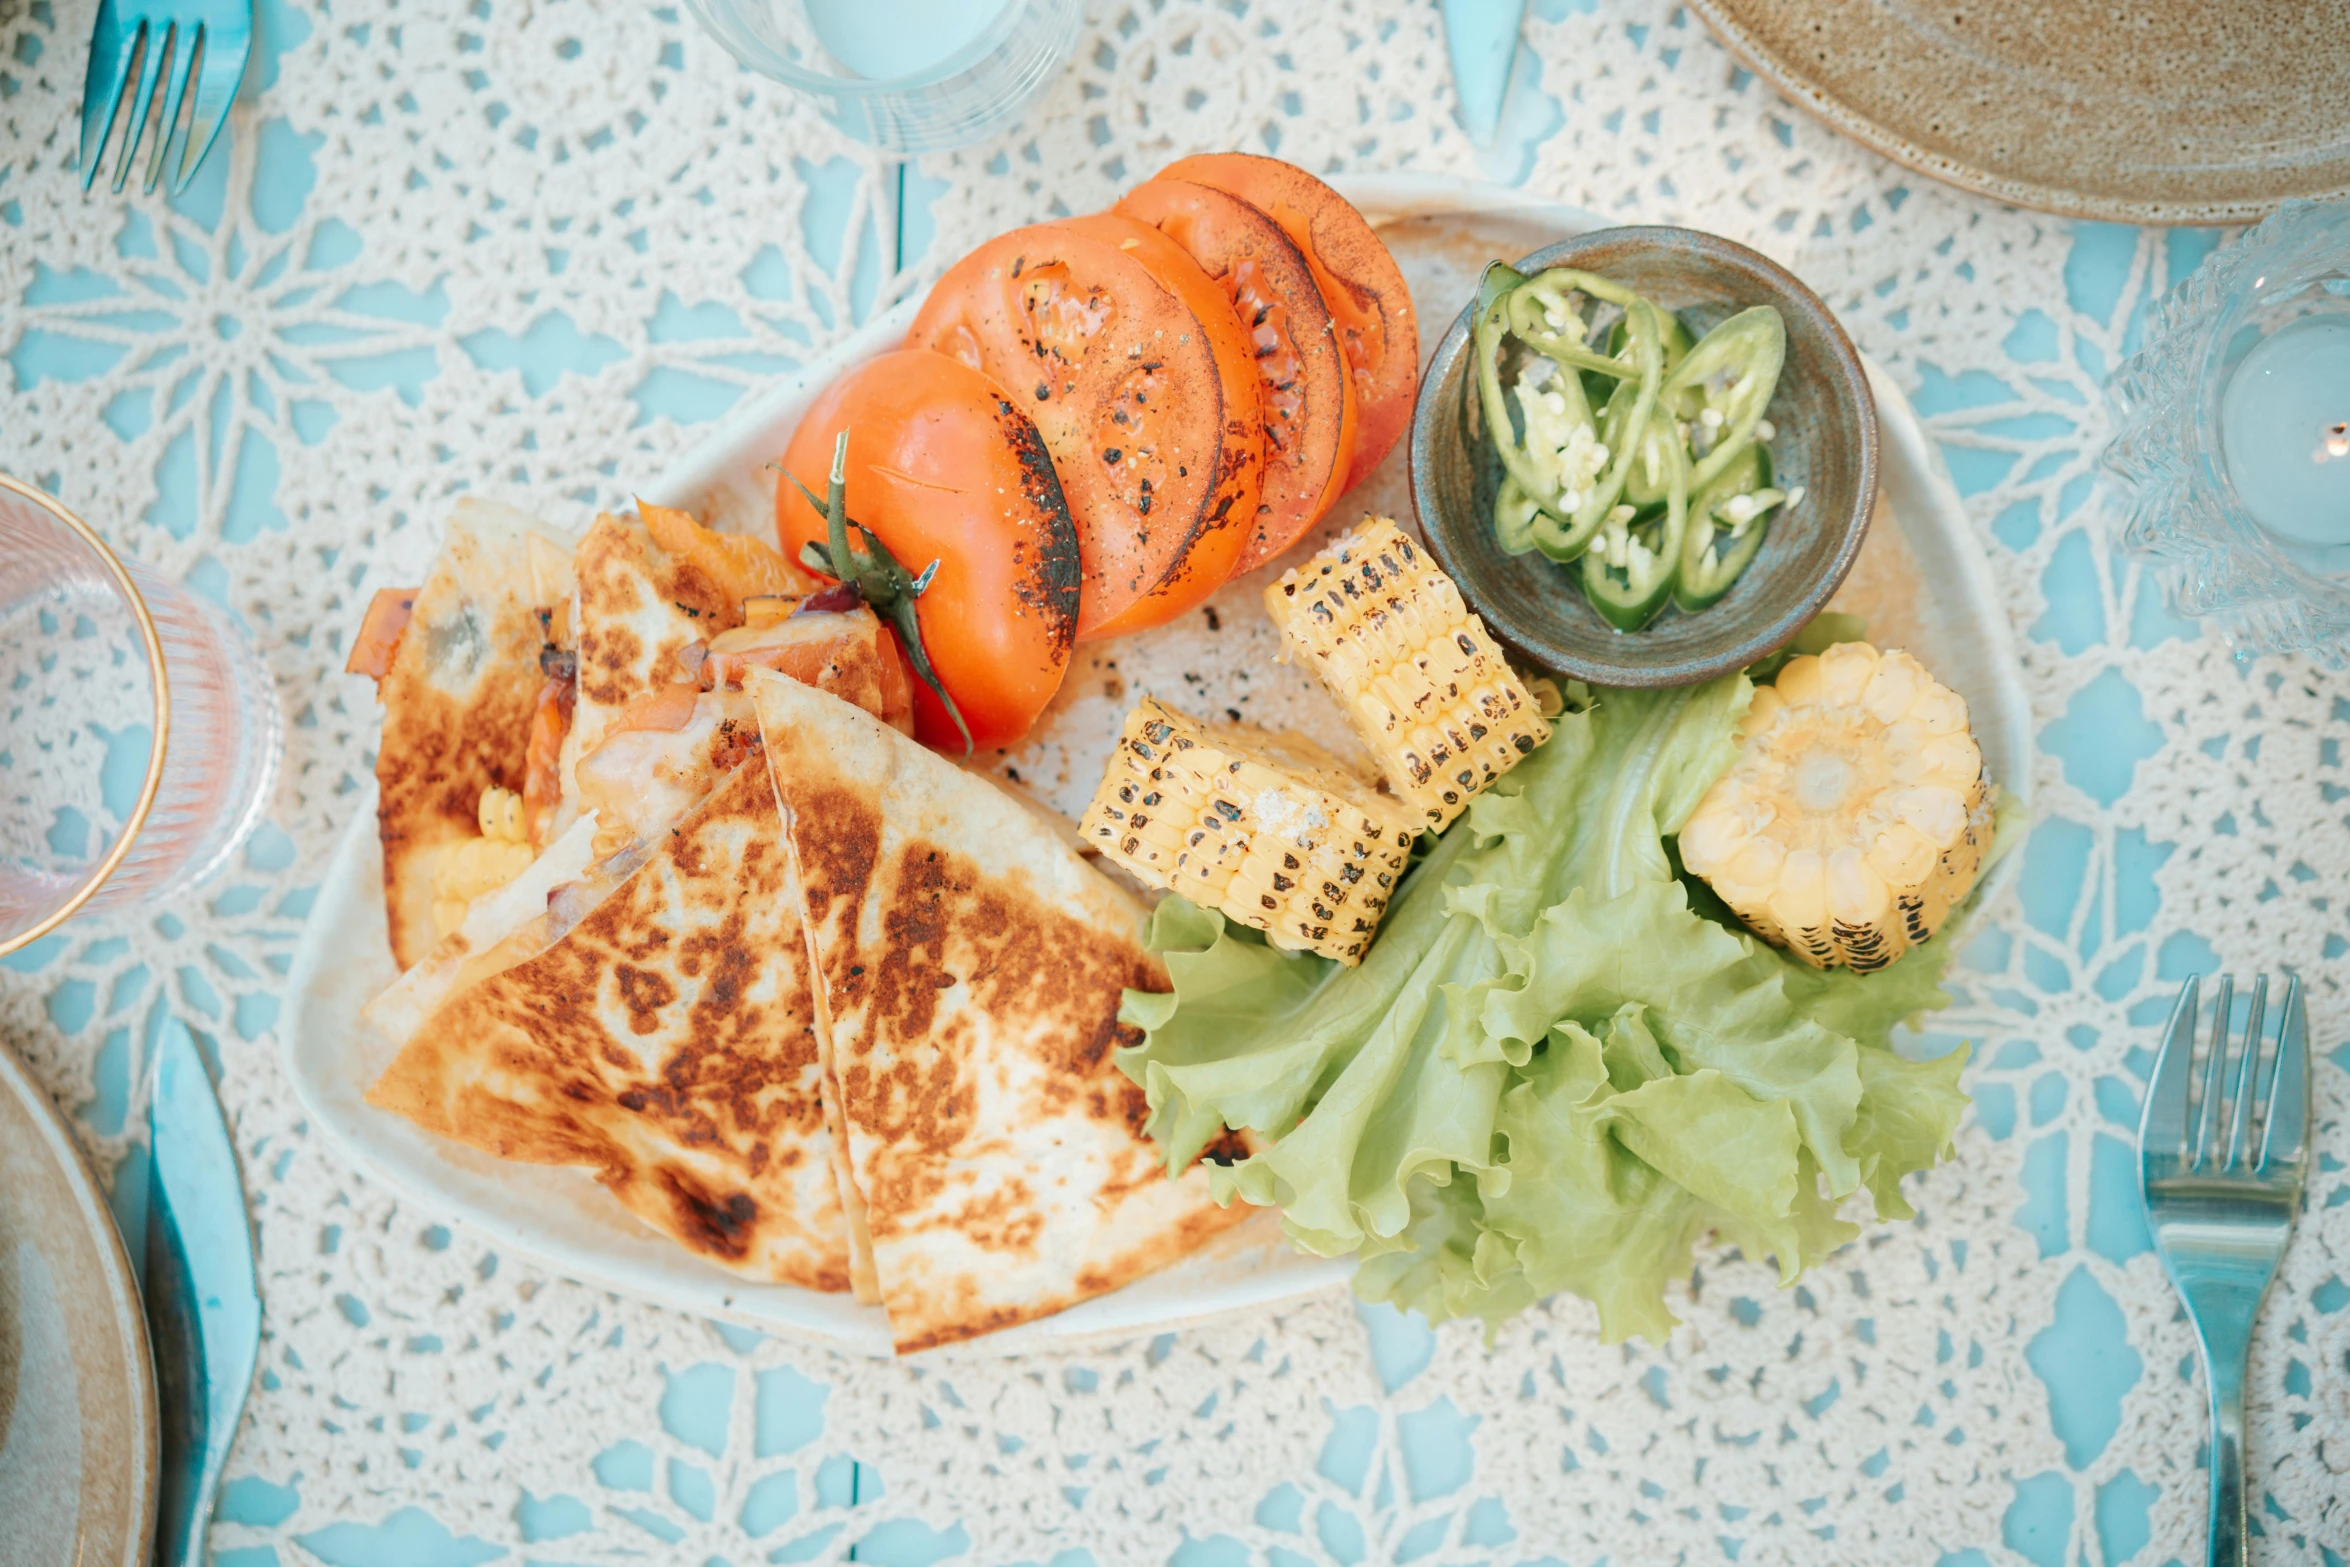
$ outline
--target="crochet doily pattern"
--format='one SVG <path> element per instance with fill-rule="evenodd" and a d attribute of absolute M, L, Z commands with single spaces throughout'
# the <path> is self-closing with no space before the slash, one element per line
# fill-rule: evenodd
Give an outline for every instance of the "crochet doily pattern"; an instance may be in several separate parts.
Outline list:
<path fill-rule="evenodd" d="M 1531 15 L 1499 147 L 1479 149 L 1457 129 L 1438 9 L 1404 0 L 1098 0 L 1072 67 L 993 143 L 891 171 L 728 57 L 673 6 L 577 0 L 261 0 L 255 61 L 227 136 L 185 198 L 84 195 L 74 161 L 88 10 L 48 0 L 0 1 L 0 467 L 61 494 L 120 546 L 234 608 L 279 680 L 291 743 L 268 828 L 189 906 L 77 922 L 0 967 L 0 1023 L 108 1167 L 135 1156 L 142 1065 L 165 1018 L 186 1018 L 216 1061 L 257 1224 L 266 1338 L 214 1545 L 222 1562 L 462 1561 L 1256 1563 L 1613 1561 L 2154 1563 L 2200 1553 L 2202 1396 L 2190 1331 L 2146 1245 L 2131 1146 L 2158 1023 L 2185 972 L 2292 967 L 2309 984 L 2321 1167 L 2254 1351 L 2250 1487 L 2262 1561 L 2350 1554 L 2350 1193 L 2345 1066 L 2350 689 L 2301 660 L 2233 661 L 2117 558 L 2093 459 L 2106 434 L 2099 390 L 2153 300 L 2221 236 L 2076 226 L 1943 189 L 1836 138 L 1779 100 L 1667 0 L 1542 0 Z M 1936 1028 L 1976 1045 L 1957 1160 L 1909 1184 L 1920 1219 L 1876 1231 L 1791 1289 L 1735 1253 L 1702 1253 L 1669 1343 L 1602 1348 L 1583 1304 L 1557 1300 L 1485 1339 L 1472 1324 L 1430 1332 L 1334 1295 L 1143 1340 L 1006 1359 L 975 1348 L 906 1364 L 854 1360 L 614 1298 L 547 1275 L 365 1181 L 306 1125 L 279 1067 L 278 990 L 322 864 L 373 759 L 372 692 L 340 669 L 368 594 L 419 577 L 454 497 L 480 493 L 545 512 L 622 503 L 750 388 L 817 353 L 1000 227 L 1099 207 L 1176 155 L 1236 144 L 1308 165 L 1500 178 L 1623 221 L 1687 223 L 1752 243 L 1807 278 L 1927 415 L 2014 613 L 2040 731 L 2032 793 L 2042 818 L 2018 887 L 1960 967 L 1965 998 Z"/>

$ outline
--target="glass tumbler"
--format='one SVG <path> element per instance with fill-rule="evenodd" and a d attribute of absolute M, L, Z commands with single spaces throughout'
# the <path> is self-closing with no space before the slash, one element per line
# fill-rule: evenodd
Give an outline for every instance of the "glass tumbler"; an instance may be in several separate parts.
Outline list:
<path fill-rule="evenodd" d="M 2122 545 L 2153 568 L 2174 611 L 2208 619 L 2239 653 L 2303 652 L 2333 668 L 2350 667 L 2350 200 L 2288 203 L 2190 274 L 2148 313 L 2143 346 L 2113 374 L 2106 389 L 2115 435 L 2100 460 L 2128 505 Z"/>
<path fill-rule="evenodd" d="M 283 748 L 283 719 L 269 670 L 227 616 L 206 599 L 111 551 L 88 525 L 51 496 L 0 473 L 0 757 L 0 954 L 23 947 L 80 911 L 166 903 L 218 871 L 257 823 L 268 806 Z"/>
<path fill-rule="evenodd" d="M 982 140 L 1010 120 L 1067 63 L 1083 25 L 1085 0 L 685 0 L 686 9 L 741 62 L 802 94 L 848 136 L 900 157 L 947 149 Z"/>

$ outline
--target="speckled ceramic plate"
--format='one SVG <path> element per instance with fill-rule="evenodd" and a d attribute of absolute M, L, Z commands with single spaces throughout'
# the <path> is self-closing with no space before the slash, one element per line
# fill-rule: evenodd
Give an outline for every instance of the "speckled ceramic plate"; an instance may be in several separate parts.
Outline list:
<path fill-rule="evenodd" d="M 1935 177 L 1996 199 L 2079 217 L 2159 224 L 2254 221 L 2289 198 L 2350 193 L 2350 32 L 2341 0 L 1942 0 L 1689 0 L 1731 48 L 1795 102 L 1876 151 Z"/>
<path fill-rule="evenodd" d="M 0 1567 L 144 1567 L 148 1555 L 158 1481 L 156 1396 L 143 1316 L 129 1262 L 97 1186 L 50 1099 L 5 1046 L 0 1046 Z"/>
<path fill-rule="evenodd" d="M 891 1342 L 881 1310 L 838 1295 L 746 1280 L 707 1263 L 646 1228 L 584 1172 L 501 1162 L 368 1106 L 363 1096 L 394 1052 L 359 1016 L 364 1003 L 395 976 L 386 938 L 373 792 L 354 801 L 354 818 L 329 866 L 293 964 L 282 1030 L 291 1080 L 311 1115 L 367 1172 L 433 1212 L 458 1217 L 502 1246 L 537 1257 L 567 1276 L 655 1302 L 886 1355 Z M 1196 711 L 1300 730 L 1342 754 L 1360 747 L 1310 674 L 1277 662 L 1278 638 L 1263 610 L 1262 591 L 1284 568 L 1371 512 L 1413 517 L 1403 443 L 1290 554 L 1226 585 L 1196 616 L 1134 636 L 1082 646 L 1055 701 L 1020 748 L 981 757 L 979 766 L 1074 819 L 1089 799 L 1137 690 L 1157 691 Z M 2014 788 L 2027 782 L 2031 720 L 2006 617 L 1956 492 L 1897 389 L 1880 379 L 1880 516 L 1833 607 L 1856 610 L 1966 695 L 1991 774 Z M 1483 265 L 1601 225 L 1597 217 L 1472 182 L 1395 176 L 1339 179 L 1338 188 L 1379 225 L 1414 291 L 1426 354 L 1474 290 Z M 1155 1332 L 1218 1313 L 1270 1306 L 1343 1283 L 1352 1264 L 1290 1251 L 1271 1212 L 1259 1214 L 1173 1266 L 1055 1316 L 928 1355 L 996 1355 L 1077 1339 Z M 772 459 L 817 393 L 844 369 L 897 345 L 914 308 L 911 302 L 875 321 L 799 374 L 752 399 L 642 495 L 691 509 L 722 528 L 763 533 L 771 527 Z"/>

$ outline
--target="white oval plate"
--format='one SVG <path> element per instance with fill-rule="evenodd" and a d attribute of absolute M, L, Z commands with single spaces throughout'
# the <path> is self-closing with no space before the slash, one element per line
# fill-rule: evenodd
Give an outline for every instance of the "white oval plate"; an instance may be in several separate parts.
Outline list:
<path fill-rule="evenodd" d="M 386 937 L 373 793 L 363 796 L 329 866 L 294 961 L 284 1030 L 289 1071 L 308 1112 L 364 1171 L 422 1207 L 458 1220 L 562 1275 L 648 1301 L 882 1356 L 891 1349 L 883 1312 L 840 1295 L 751 1282 L 706 1263 L 642 1226 L 584 1172 L 501 1162 L 366 1106 L 362 1095 L 389 1062 L 393 1047 L 360 1020 L 362 1005 L 395 976 Z M 1883 435 L 1880 523 L 1839 603 L 1886 625 L 1968 700 L 1991 775 L 2019 790 L 2029 775 L 2030 719 L 2015 650 L 1982 553 L 1946 471 L 1898 388 L 1871 366 Z M 1195 619 L 1079 652 L 1063 691 L 1026 742 L 979 764 L 1074 818 L 1090 796 L 1133 690 L 1158 690 L 1182 704 L 1304 730 L 1337 750 L 1355 748 L 1340 716 L 1304 674 L 1279 665 L 1259 594 L 1281 562 L 1228 584 Z M 1482 265 L 1604 224 L 1595 216 L 1492 186 L 1395 174 L 1338 180 L 1339 188 L 1385 230 L 1421 304 L 1420 339 L 1431 349 L 1472 290 Z M 1272 1304 L 1343 1283 L 1352 1265 L 1289 1251 L 1271 1213 L 1256 1216 L 1180 1264 L 1055 1316 L 932 1354 L 1002 1354 L 1073 1339 L 1162 1331 L 1211 1314 Z M 898 345 L 916 307 L 909 301 L 878 318 L 801 372 L 752 400 L 642 494 L 740 532 L 770 529 L 773 460 L 813 397 L 843 369 Z M 1323 532 L 1340 531 L 1368 511 L 1411 517 L 1402 444 Z"/>

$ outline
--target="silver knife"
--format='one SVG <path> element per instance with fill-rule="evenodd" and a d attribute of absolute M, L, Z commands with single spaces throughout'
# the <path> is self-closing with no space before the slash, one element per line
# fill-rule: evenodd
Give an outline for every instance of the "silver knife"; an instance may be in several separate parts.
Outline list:
<path fill-rule="evenodd" d="M 154 1560 L 158 1567 L 195 1567 L 203 1561 L 203 1546 L 222 1469 L 249 1391 L 258 1355 L 260 1318 L 251 1233 L 234 1149 L 202 1057 L 186 1027 L 175 1019 L 161 1033 L 149 1102 L 150 1160 L 143 1297 L 156 1368 L 161 1410 L 161 1466 Z"/>

